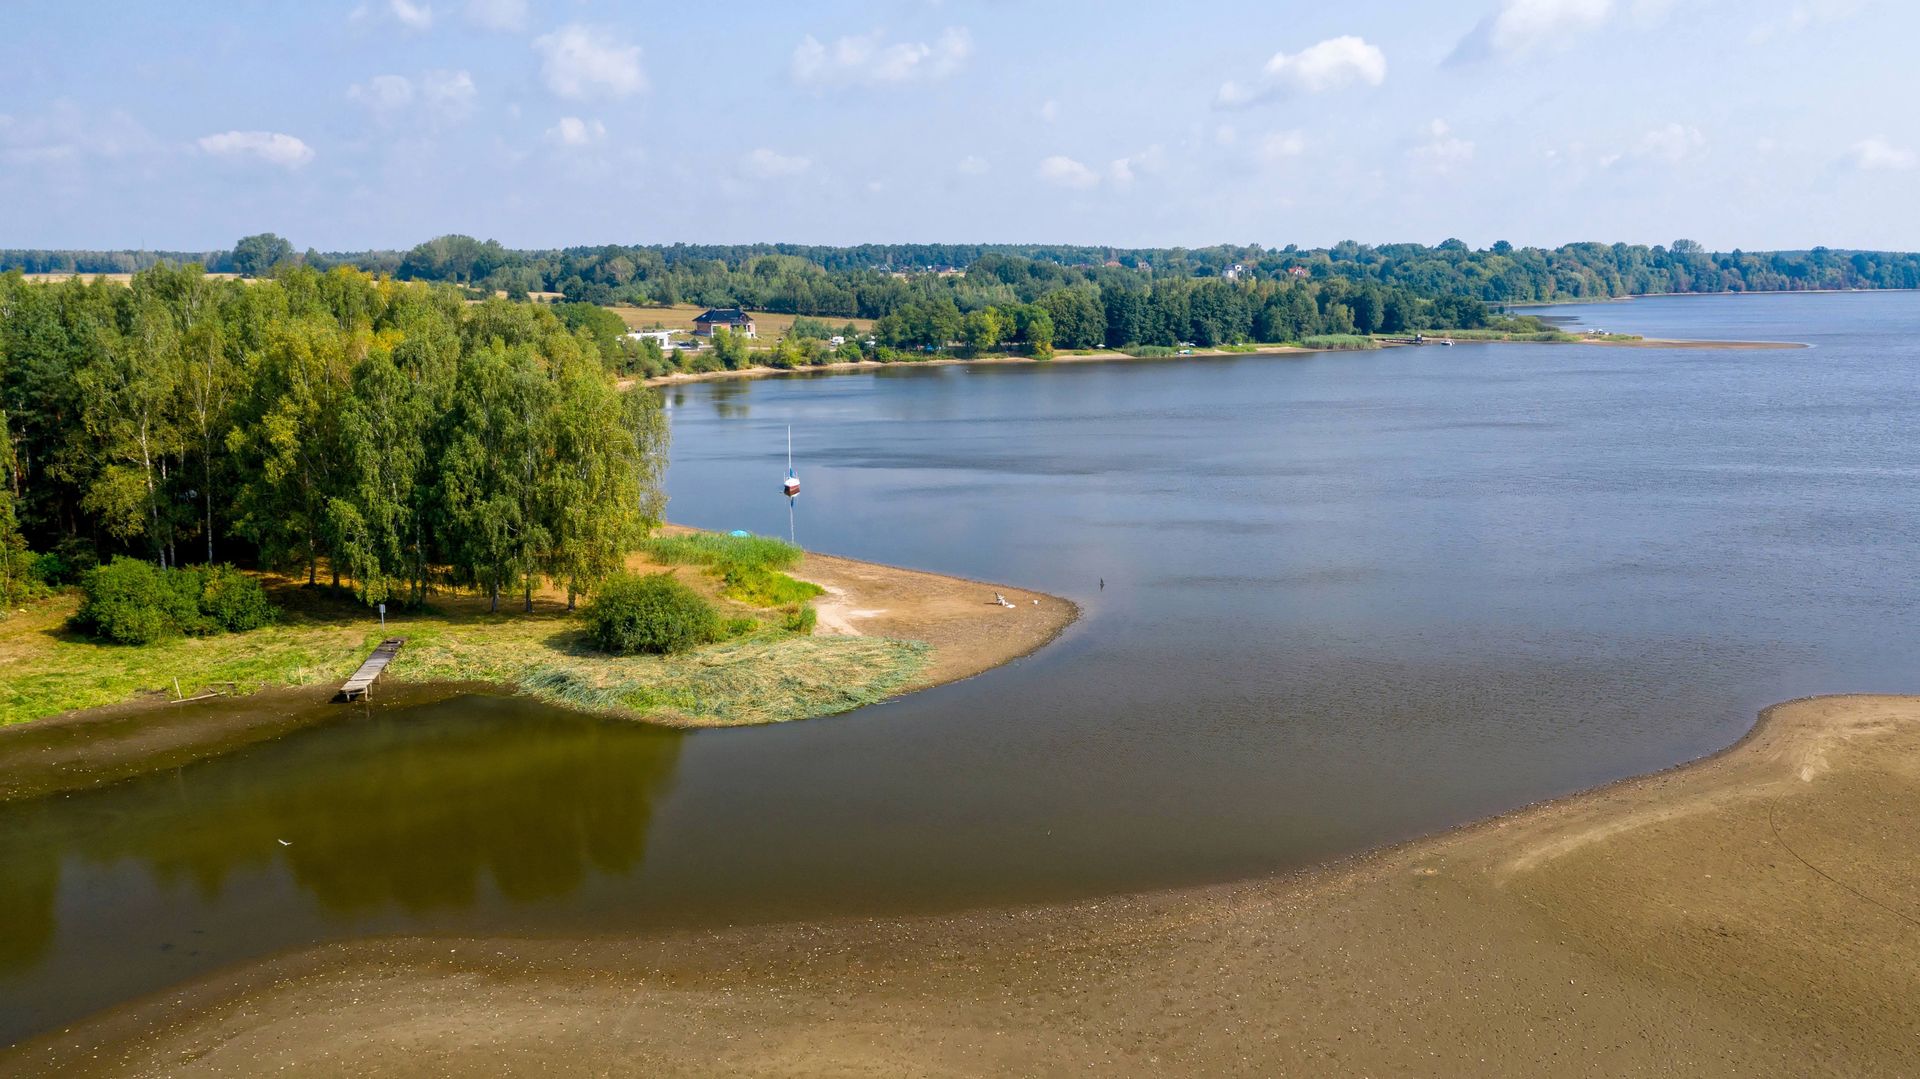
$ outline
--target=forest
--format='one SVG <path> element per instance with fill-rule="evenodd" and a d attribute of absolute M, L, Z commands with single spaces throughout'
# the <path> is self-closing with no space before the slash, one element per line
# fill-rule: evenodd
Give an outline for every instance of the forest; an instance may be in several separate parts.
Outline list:
<path fill-rule="evenodd" d="M 11 600 L 34 583 L 66 583 L 114 555 L 135 555 L 162 568 L 236 562 L 345 583 L 365 603 L 419 604 L 438 587 L 470 588 L 492 596 L 530 592 L 544 581 L 579 595 L 620 567 L 659 518 L 666 429 L 655 392 L 621 392 L 599 341 L 541 305 L 467 301 L 453 288 L 375 278 L 354 268 L 318 269 L 282 262 L 272 279 L 244 283 L 165 264 L 139 271 L 127 286 L 94 279 L 37 285 L 14 273 L 0 275 L 0 589 Z"/>
<path fill-rule="evenodd" d="M 943 286 L 962 310 L 1033 300 L 1053 289 L 1093 286 L 1143 288 L 1168 279 L 1348 279 L 1433 297 L 1456 297 L 1501 304 L 1665 293 L 1920 288 L 1920 254 L 1813 248 L 1805 251 L 1715 252 L 1684 238 L 1667 245 L 1575 243 L 1547 249 L 1501 242 L 1477 250 L 1454 238 L 1434 246 L 1412 243 L 1369 245 L 1346 241 L 1327 248 L 1220 245 L 1195 249 L 1001 244 L 816 246 L 781 244 L 713 245 L 606 245 L 521 251 L 462 235 L 441 236 L 403 251 L 297 252 L 291 242 L 268 233 L 241 240 L 234 249 L 196 252 L 0 250 L 0 268 L 29 272 L 129 273 L 155 265 L 199 263 L 210 271 L 258 275 L 288 260 L 322 270 L 343 265 L 409 280 L 443 282 L 514 297 L 548 292 L 589 303 L 741 305 L 750 309 L 836 318 L 881 318 L 910 303 L 939 299 Z M 999 300 L 975 296 L 955 279 L 987 269 L 1015 294 Z"/>

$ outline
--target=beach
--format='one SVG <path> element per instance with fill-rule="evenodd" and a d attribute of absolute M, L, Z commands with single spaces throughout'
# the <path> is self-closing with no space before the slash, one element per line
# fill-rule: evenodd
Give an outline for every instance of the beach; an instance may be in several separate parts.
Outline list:
<path fill-rule="evenodd" d="M 1920 1068 L 1920 929 L 1914 908 L 1920 784 L 1920 697 L 1844 696 L 1800 700 L 1769 709 L 1745 740 L 1711 758 L 1318 869 L 1223 886 L 941 917 L 742 927 L 645 939 L 414 938 L 357 941 L 288 955 L 156 995 L 0 1055 L 0 1068 L 14 1074 L 256 1074 L 277 1068 L 363 1075 L 600 1072 L 783 1074 L 1157 1073 L 1534 1075 L 1541 1074 L 1900 1074 Z"/>

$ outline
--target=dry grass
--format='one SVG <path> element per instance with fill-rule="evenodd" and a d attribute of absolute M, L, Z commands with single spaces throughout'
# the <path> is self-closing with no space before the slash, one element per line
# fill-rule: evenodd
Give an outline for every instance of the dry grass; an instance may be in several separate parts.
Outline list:
<path fill-rule="evenodd" d="M 645 307 L 615 306 L 610 308 L 632 329 L 679 329 L 691 332 L 694 327 L 694 319 L 708 308 L 699 305 L 678 304 L 664 307 Z M 758 337 L 763 340 L 774 340 L 783 336 L 791 329 L 796 317 L 812 317 L 751 311 Z M 863 332 L 872 329 L 872 320 L 819 316 L 819 320 L 836 330 L 849 322 Z"/>
<path fill-rule="evenodd" d="M 96 278 L 102 278 L 112 284 L 129 285 L 134 274 L 128 273 L 97 273 L 47 272 L 49 273 L 30 273 L 22 275 L 26 281 L 38 283 L 57 283 L 78 277 L 90 281 Z M 217 279 L 238 279 L 240 275 L 232 273 L 206 273 L 205 277 Z"/>

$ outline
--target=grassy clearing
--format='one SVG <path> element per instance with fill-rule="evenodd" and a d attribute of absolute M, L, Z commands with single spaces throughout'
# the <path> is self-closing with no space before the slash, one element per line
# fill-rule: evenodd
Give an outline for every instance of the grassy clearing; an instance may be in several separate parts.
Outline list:
<path fill-rule="evenodd" d="M 644 548 L 649 557 L 663 565 L 697 565 L 705 568 L 708 574 L 722 582 L 721 595 L 754 608 L 792 608 L 825 593 L 823 588 L 778 572 L 796 565 L 802 554 L 799 548 L 770 537 L 703 533 L 660 537 L 649 540 Z"/>
<path fill-rule="evenodd" d="M 1379 344 L 1370 337 L 1354 334 L 1327 334 L 1311 336 L 1303 339 L 1300 343 L 1303 348 L 1323 350 L 1363 350 L 1379 348 Z"/>
<path fill-rule="evenodd" d="M 561 596 L 536 594 L 534 612 L 488 613 L 481 597 L 441 596 L 427 611 L 392 613 L 385 632 L 363 607 L 327 588 L 309 589 L 282 579 L 269 580 L 269 592 L 285 613 L 279 624 L 248 632 L 172 640 L 144 647 L 95 643 L 65 628 L 79 601 L 71 592 L 37 602 L 0 623 L 0 725 L 174 692 L 175 679 L 187 696 L 209 688 L 245 691 L 342 682 L 384 635 L 405 636 L 409 644 L 385 677 L 406 682 L 487 682 L 574 707 L 666 723 L 710 726 L 781 721 L 831 714 L 878 701 L 903 690 L 927 664 L 931 649 L 920 642 L 864 637 L 811 637 L 813 611 L 788 588 L 817 595 L 816 589 L 770 567 L 792 565 L 800 553 L 779 541 L 701 536 L 656 540 L 686 583 L 715 601 L 729 627 L 729 640 L 678 655 L 613 657 L 593 649 L 585 639 L 583 619 L 565 611 Z M 737 601 L 727 594 L 726 567 L 749 575 L 748 601 Z"/>

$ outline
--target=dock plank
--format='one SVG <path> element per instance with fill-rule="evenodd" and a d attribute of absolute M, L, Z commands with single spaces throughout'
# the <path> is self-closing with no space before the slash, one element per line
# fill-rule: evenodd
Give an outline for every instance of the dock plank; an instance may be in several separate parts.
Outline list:
<path fill-rule="evenodd" d="M 406 639 L 397 637 L 383 640 L 342 686 L 335 700 L 350 701 L 367 699 L 371 685 L 380 677 L 404 644 Z"/>

